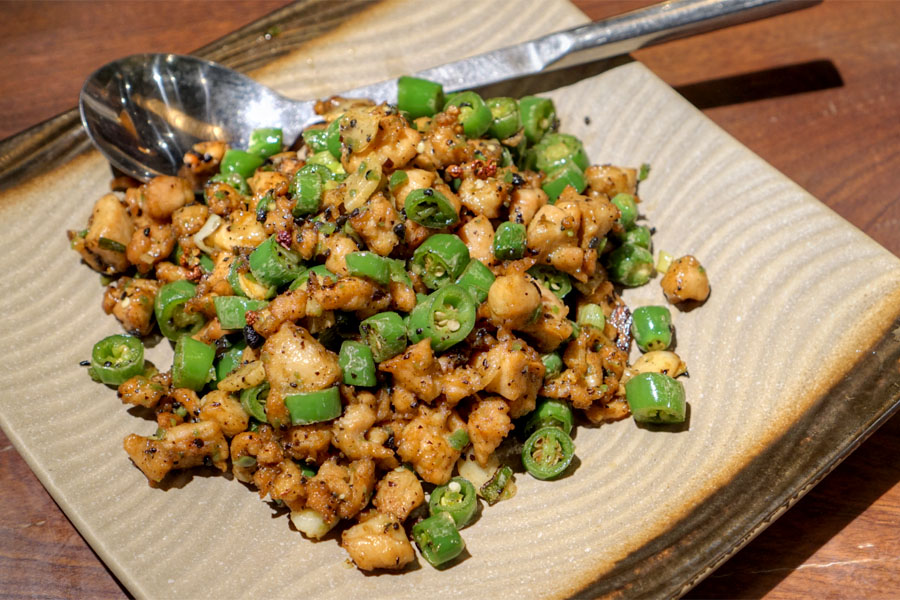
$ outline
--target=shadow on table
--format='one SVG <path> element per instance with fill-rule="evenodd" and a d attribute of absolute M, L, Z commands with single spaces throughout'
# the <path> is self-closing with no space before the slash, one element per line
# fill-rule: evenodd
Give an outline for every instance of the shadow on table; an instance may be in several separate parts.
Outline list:
<path fill-rule="evenodd" d="M 839 87 L 844 85 L 843 79 L 834 64 L 829 60 L 816 60 L 727 77 L 714 79 L 676 87 L 676 91 L 701 110 L 718 107 Z"/>
<path fill-rule="evenodd" d="M 786 577 L 802 565 L 833 537 L 900 481 L 900 463 L 896 460 L 900 447 L 900 413 L 889 420 L 818 485 L 773 524 L 685 596 L 685 598 L 760 598 L 770 592 Z"/>

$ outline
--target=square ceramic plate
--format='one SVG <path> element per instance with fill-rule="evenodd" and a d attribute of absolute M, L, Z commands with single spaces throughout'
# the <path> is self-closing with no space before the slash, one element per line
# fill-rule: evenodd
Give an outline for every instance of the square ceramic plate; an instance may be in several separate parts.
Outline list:
<path fill-rule="evenodd" d="M 629 420 L 577 432 L 578 466 L 571 475 L 552 483 L 519 476 L 517 496 L 490 509 L 464 533 L 470 557 L 443 572 L 421 564 L 400 575 L 367 575 L 347 566 L 346 555 L 333 538 L 310 543 L 239 483 L 198 473 L 181 477 L 166 489 L 152 489 L 120 448 L 130 432 L 151 433 L 156 425 L 128 414 L 112 390 L 93 384 L 78 365 L 99 338 L 120 330 L 115 320 L 100 311 L 101 285 L 68 247 L 64 230 L 82 228 L 96 199 L 106 191 L 110 173 L 100 156 L 89 151 L 44 175 L 33 177 L 0 196 L 0 262 L 3 272 L 0 335 L 8 354 L 0 379 L 0 424 L 81 533 L 128 588 L 138 597 L 280 597 L 302 593 L 316 598 L 441 596 L 454 597 L 670 596 L 685 592 L 791 505 L 896 409 L 900 333 L 891 335 L 900 307 L 900 262 L 711 123 L 640 64 L 621 60 L 597 74 L 551 91 L 564 127 L 584 140 L 593 162 L 653 166 L 641 189 L 642 212 L 657 229 L 656 248 L 700 257 L 710 273 L 713 293 L 702 309 L 675 313 L 679 352 L 688 362 L 689 423 L 679 430 L 650 431 Z M 497 3 L 473 11 L 440 3 L 386 3 L 351 16 L 327 14 L 329 5 L 292 7 L 281 13 L 282 42 L 295 50 L 254 74 L 289 95 L 315 97 L 522 40 L 586 20 L 567 3 Z M 249 37 L 255 29 L 208 50 L 205 55 L 234 62 L 266 55 Z M 663 302 L 656 282 L 625 295 L 631 305 Z M 172 352 L 162 343 L 149 352 L 156 365 L 167 365 Z"/>

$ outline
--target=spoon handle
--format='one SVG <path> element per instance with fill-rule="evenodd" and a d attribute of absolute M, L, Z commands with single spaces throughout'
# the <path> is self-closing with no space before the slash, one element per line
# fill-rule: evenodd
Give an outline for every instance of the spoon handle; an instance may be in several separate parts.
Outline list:
<path fill-rule="evenodd" d="M 415 76 L 443 83 L 446 92 L 475 88 L 537 73 L 586 63 L 631 52 L 649 45 L 775 15 L 818 4 L 821 0 L 671 0 L 620 15 L 542 37 L 531 41 L 485 53 L 418 72 Z M 394 101 L 396 82 L 391 80 L 347 91 L 342 95 L 366 97 L 379 101 Z"/>

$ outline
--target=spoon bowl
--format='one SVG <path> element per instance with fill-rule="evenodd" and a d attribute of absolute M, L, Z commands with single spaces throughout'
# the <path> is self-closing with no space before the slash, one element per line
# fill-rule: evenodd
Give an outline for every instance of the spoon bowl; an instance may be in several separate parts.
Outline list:
<path fill-rule="evenodd" d="M 80 110 L 83 123 L 95 144 L 112 164 L 126 174 L 144 181 L 161 174 L 176 174 L 183 163 L 183 156 L 195 143 L 208 140 L 223 140 L 235 145 L 247 140 L 254 129 L 275 125 L 282 126 L 286 140 L 293 141 L 315 116 L 311 103 L 289 100 L 246 76 L 216 63 L 194 57 L 169 54 L 139 54 L 120 59 L 99 69 L 88 78 L 81 91 Z"/>

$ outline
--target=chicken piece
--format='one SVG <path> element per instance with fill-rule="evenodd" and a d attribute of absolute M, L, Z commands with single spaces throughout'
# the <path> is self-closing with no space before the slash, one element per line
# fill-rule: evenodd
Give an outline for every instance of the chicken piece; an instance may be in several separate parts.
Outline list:
<path fill-rule="evenodd" d="M 513 428 L 512 422 L 509 416 L 509 405 L 504 399 L 497 397 L 489 397 L 478 402 L 474 410 L 470 413 L 467 425 L 467 429 L 476 459 L 481 466 L 485 467 L 491 454 L 498 447 Z"/>
<path fill-rule="evenodd" d="M 405 206 L 405 199 L 410 192 L 416 189 L 422 189 L 432 187 L 437 176 L 437 174 L 433 171 L 421 169 L 410 168 L 402 170 L 406 173 L 406 180 L 391 190 L 395 201 L 395 205 L 398 210 Z"/>
<path fill-rule="evenodd" d="M 172 215 L 172 225 L 176 238 L 182 239 L 192 236 L 200 230 L 207 220 L 209 213 L 208 207 L 204 204 L 194 203 L 185 206 L 175 211 Z"/>
<path fill-rule="evenodd" d="M 317 424 L 291 427 L 283 434 L 282 441 L 284 452 L 291 458 L 298 461 L 316 464 L 320 464 L 328 458 L 332 438 L 331 423 L 319 423 Z"/>
<path fill-rule="evenodd" d="M 154 279 L 136 279 L 129 277 L 121 277 L 107 287 L 103 297 L 102 306 L 105 313 L 114 315 L 120 322 L 125 330 L 132 335 L 139 336 L 147 336 L 154 328 L 154 301 L 161 285 Z"/>
<path fill-rule="evenodd" d="M 389 200 L 382 193 L 375 193 L 367 202 L 363 209 L 356 214 L 351 213 L 349 221 L 352 227 L 364 241 L 368 249 L 382 256 L 388 256 L 400 241 L 394 229 L 400 221 L 398 214 Z"/>
<path fill-rule="evenodd" d="M 538 392 L 541 388 L 545 368 L 538 353 L 521 339 L 506 335 L 507 339 L 499 342 L 486 351 L 474 354 L 470 360 L 470 364 L 479 375 L 486 391 L 498 394 L 510 402 L 510 418 L 517 418 L 534 409 Z"/>
<path fill-rule="evenodd" d="M 134 227 L 132 218 L 126 205 L 114 194 L 106 194 L 95 203 L 86 232 L 67 231 L 73 249 L 77 251 L 91 268 L 103 274 L 111 275 L 125 271 L 130 266 L 125 251 L 131 239 Z"/>
<path fill-rule="evenodd" d="M 306 316 L 306 292 L 300 288 L 296 290 L 289 290 L 277 296 L 265 307 L 257 311 L 248 311 L 245 315 L 246 322 L 258 333 L 264 337 L 268 337 L 277 331 L 285 321 L 296 321 Z"/>
<path fill-rule="evenodd" d="M 307 314 L 314 315 L 328 310 L 359 311 L 364 310 L 374 312 L 385 310 L 391 301 L 391 296 L 380 287 L 367 279 L 349 276 L 340 278 L 336 281 L 323 283 L 317 278 L 313 281 L 314 276 L 310 276 L 307 291 L 309 298 L 307 306 Z"/>
<path fill-rule="evenodd" d="M 306 506 L 318 512 L 328 523 L 339 518 L 350 519 L 359 513 L 368 503 L 375 486 L 375 467 L 372 459 L 363 459 L 350 462 L 347 466 L 338 464 L 337 459 L 333 457 L 321 465 L 316 475 L 309 481 L 307 489 L 308 495 Z"/>
<path fill-rule="evenodd" d="M 376 492 L 372 502 L 373 506 L 381 513 L 389 515 L 401 522 L 405 521 L 411 512 L 424 503 L 424 492 L 421 482 L 413 472 L 404 467 L 398 467 L 385 474 L 376 486 Z"/>
<path fill-rule="evenodd" d="M 550 204 L 542 206 L 526 229 L 526 245 L 533 256 L 542 264 L 549 264 L 581 280 L 586 279 L 586 275 L 581 272 L 583 257 L 583 250 L 577 246 L 580 223 L 579 215 Z"/>
<path fill-rule="evenodd" d="M 481 178 L 473 175 L 463 177 L 458 193 L 462 205 L 477 215 L 482 215 L 491 219 L 499 217 L 501 208 L 507 203 L 512 186 L 498 177 Z"/>
<path fill-rule="evenodd" d="M 194 194 L 190 182 L 183 178 L 170 176 L 158 176 L 147 183 L 144 189 L 144 193 L 146 200 L 146 212 L 151 218 L 159 220 L 168 220 L 176 210 L 194 201 Z"/>
<path fill-rule="evenodd" d="M 402 460 L 411 464 L 420 477 L 427 482 L 437 485 L 443 485 L 450 480 L 454 466 L 460 455 L 460 451 L 453 448 L 447 438 L 452 432 L 447 426 L 452 412 L 444 403 L 435 408 L 430 408 L 424 405 L 419 406 L 418 415 L 406 425 L 397 437 L 399 441 L 397 451 Z"/>
<path fill-rule="evenodd" d="M 345 259 L 346 255 L 360 250 L 355 241 L 342 233 L 337 233 L 326 238 L 324 244 L 325 266 L 332 272 L 339 275 L 349 275 Z"/>
<path fill-rule="evenodd" d="M 233 253 L 240 247 L 247 247 L 254 248 L 261 244 L 268 236 L 263 226 L 257 221 L 255 211 L 236 210 L 230 214 L 229 221 L 223 223 L 208 237 L 203 241 L 208 245 L 218 249 Z"/>
<path fill-rule="evenodd" d="M 528 335 L 529 339 L 533 340 L 539 351 L 544 352 L 550 352 L 554 350 L 571 337 L 574 328 L 567 317 L 569 313 L 569 308 L 559 297 L 541 284 L 536 282 L 541 294 L 541 304 L 539 313 L 536 319 L 520 328 L 520 330 Z"/>
<path fill-rule="evenodd" d="M 155 265 L 170 256 L 175 246 L 176 239 L 172 227 L 168 224 L 150 220 L 145 226 L 134 231 L 126 249 L 126 257 L 131 264 L 135 265 L 140 273 L 145 274 L 152 270 Z"/>
<path fill-rule="evenodd" d="M 275 171 L 258 171 L 246 180 L 252 192 L 257 199 L 253 207 L 255 210 L 255 205 L 258 200 L 267 195 L 278 196 L 287 195 L 290 183 L 287 176 L 282 173 Z"/>
<path fill-rule="evenodd" d="M 462 131 L 462 126 L 458 123 L 459 109 L 451 105 L 445 112 L 438 113 L 432 120 L 431 128 L 423 138 L 417 149 L 419 152 L 414 161 L 415 166 L 425 169 L 433 170 L 465 162 L 470 154 L 466 139 Z"/>
<path fill-rule="evenodd" d="M 131 434 L 124 439 L 123 447 L 135 464 L 151 482 L 159 482 L 172 470 L 183 469 L 210 463 L 221 471 L 225 471 L 227 467 L 228 445 L 218 424 L 209 420 L 195 423 L 186 423 L 164 430 L 159 438 Z"/>
<path fill-rule="evenodd" d="M 220 163 L 227 149 L 227 143 L 223 141 L 208 141 L 195 144 L 190 151 L 186 153 L 183 160 L 185 165 L 193 176 L 197 178 L 207 177 L 213 175 L 218 171 Z"/>
<path fill-rule="evenodd" d="M 249 425 L 249 416 L 243 409 L 239 400 L 229 393 L 221 390 L 214 390 L 205 395 L 202 399 L 199 417 L 201 421 L 212 421 L 217 423 L 226 437 L 230 438 L 246 430 Z"/>
<path fill-rule="evenodd" d="M 541 207 L 547 204 L 548 200 L 548 196 L 541 188 L 521 186 L 514 189 L 511 195 L 509 210 L 510 216 L 509 220 L 518 223 L 528 226 Z"/>
<path fill-rule="evenodd" d="M 130 404 L 147 408 L 155 408 L 164 397 L 171 391 L 171 378 L 169 373 L 158 373 L 150 377 L 142 375 L 137 375 L 123 382 L 117 389 L 118 396 L 124 404 Z"/>
<path fill-rule="evenodd" d="M 491 266 L 495 264 L 496 260 L 493 253 L 493 247 L 494 229 L 489 219 L 482 215 L 478 215 L 469 221 L 458 230 L 457 234 L 466 245 L 469 251 L 471 258 L 479 260 L 487 266 Z"/>
<path fill-rule="evenodd" d="M 427 338 L 409 347 L 405 352 L 379 364 L 379 369 L 392 374 L 395 385 L 407 389 L 426 402 L 432 402 L 440 393 L 439 379 L 440 375 L 440 365 L 435 359 L 432 351 L 430 338 Z"/>
<path fill-rule="evenodd" d="M 383 514 L 376 515 L 345 530 L 342 534 L 341 544 L 358 568 L 367 571 L 378 569 L 387 569 L 398 570 L 415 560 L 415 553 L 403 527 L 394 517 Z"/>
<path fill-rule="evenodd" d="M 284 397 L 289 394 L 314 391 L 330 387 L 338 382 L 342 373 L 335 354 L 329 351 L 316 340 L 307 330 L 289 321 L 282 324 L 278 331 L 267 339 L 262 348 L 261 357 L 270 386 L 270 390 L 266 403 L 266 411 L 270 424 L 276 427 L 290 423 L 290 417 L 284 403 Z"/>
<path fill-rule="evenodd" d="M 498 328 L 521 329 L 536 321 L 540 315 L 542 294 L 540 287 L 535 279 L 521 272 L 509 271 L 508 274 L 496 278 L 489 290 L 487 301 L 490 319 Z"/>
<path fill-rule="evenodd" d="M 585 176 L 591 190 L 605 194 L 611 198 L 619 193 L 635 194 L 637 182 L 637 171 L 632 168 L 623 168 L 609 165 L 591 166 L 585 170 Z"/>
<path fill-rule="evenodd" d="M 215 181 L 208 181 L 204 187 L 204 195 L 210 212 L 222 216 L 226 216 L 242 208 L 246 208 L 245 203 L 245 198 L 238 190 L 228 183 Z"/>
<path fill-rule="evenodd" d="M 370 407 L 364 404 L 353 404 L 346 407 L 342 416 L 333 423 L 332 430 L 333 438 L 331 443 L 349 459 L 354 460 L 365 458 L 375 459 L 381 467 L 392 468 L 399 466 L 393 451 L 374 441 L 367 439 L 366 435 L 372 427 L 376 421 L 375 411 Z"/>
<path fill-rule="evenodd" d="M 708 298 L 710 291 L 709 281 L 705 269 L 697 259 L 689 254 L 673 261 L 660 282 L 663 291 L 668 301 L 673 304 L 689 300 L 703 302 Z"/>

